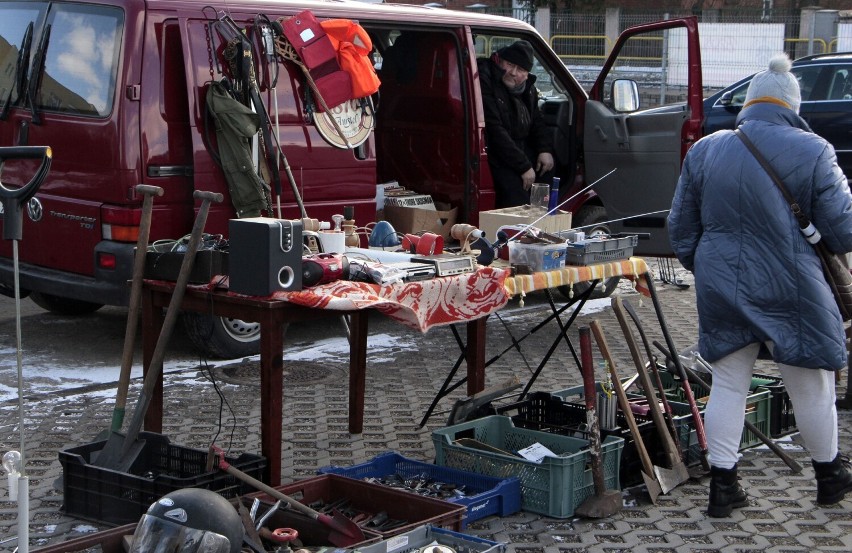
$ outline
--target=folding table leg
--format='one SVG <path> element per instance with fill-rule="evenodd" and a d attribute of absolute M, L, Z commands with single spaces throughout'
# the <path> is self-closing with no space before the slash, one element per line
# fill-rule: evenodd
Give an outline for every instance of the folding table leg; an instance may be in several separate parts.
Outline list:
<path fill-rule="evenodd" d="M 461 351 L 461 353 L 457 359 L 438 392 L 436 394 L 420 422 L 417 428 L 423 428 L 437 405 L 438 402 L 467 381 L 467 376 L 463 377 L 457 382 L 451 385 L 452 380 L 465 359 L 466 345 L 461 338 L 455 324 L 451 324 L 450 328 Z"/>
<path fill-rule="evenodd" d="M 592 285 L 578 297 L 577 296 L 561 307 L 557 308 L 549 289 L 545 290 L 551 307 L 552 313 L 546 320 L 556 319 L 558 325 L 560 330 L 557 336 L 554 340 L 532 376 L 519 396 L 517 401 L 522 401 L 533 385 L 535 381 L 552 355 L 561 340 L 565 340 L 573 356 L 579 371 L 580 365 L 580 361 L 567 333 L 572 326 L 581 309 L 596 286 L 599 280 L 591 281 Z M 566 323 L 561 322 L 560 314 L 566 309 L 574 305 L 571 315 Z"/>

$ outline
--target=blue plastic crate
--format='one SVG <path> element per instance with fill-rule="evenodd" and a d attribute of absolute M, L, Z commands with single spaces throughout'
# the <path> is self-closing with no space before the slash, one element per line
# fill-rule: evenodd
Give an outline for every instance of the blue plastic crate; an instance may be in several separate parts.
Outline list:
<path fill-rule="evenodd" d="M 464 486 L 468 494 L 464 497 L 453 497 L 445 500 L 468 507 L 462 523 L 462 528 L 466 527 L 468 523 L 491 515 L 506 516 L 516 513 L 521 510 L 521 489 L 518 477 L 498 478 L 409 459 L 395 452 L 387 452 L 374 457 L 371 461 L 347 467 L 329 466 L 318 469 L 319 474 L 336 474 L 357 479 L 382 478 L 396 474 L 405 479 L 419 475 L 442 482 Z"/>

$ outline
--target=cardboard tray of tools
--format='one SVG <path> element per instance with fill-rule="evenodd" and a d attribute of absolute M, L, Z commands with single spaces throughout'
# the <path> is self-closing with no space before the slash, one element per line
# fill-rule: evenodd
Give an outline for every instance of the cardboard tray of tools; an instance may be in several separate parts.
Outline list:
<path fill-rule="evenodd" d="M 415 495 L 408 492 L 335 474 L 324 474 L 276 487 L 280 492 L 320 512 L 336 509 L 349 519 L 356 519 L 364 532 L 385 538 L 409 531 L 423 524 L 430 524 L 455 531 L 461 531 L 466 506 L 437 499 Z M 275 499 L 262 492 L 255 492 L 244 497 L 250 500 L 257 498 L 267 505 L 275 504 Z"/>

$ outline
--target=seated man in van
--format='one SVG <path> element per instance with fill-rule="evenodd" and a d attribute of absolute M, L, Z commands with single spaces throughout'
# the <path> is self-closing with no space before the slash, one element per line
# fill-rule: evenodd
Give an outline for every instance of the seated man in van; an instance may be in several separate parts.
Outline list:
<path fill-rule="evenodd" d="M 533 47 L 526 40 L 519 40 L 494 53 L 490 58 L 478 59 L 482 97 L 484 107 L 489 164 L 495 187 L 497 208 L 523 205 L 529 202 L 529 190 L 534 182 L 549 182 L 554 163 L 552 139 L 538 106 L 538 92 L 534 85 L 536 77 L 530 74 L 534 61 Z"/>

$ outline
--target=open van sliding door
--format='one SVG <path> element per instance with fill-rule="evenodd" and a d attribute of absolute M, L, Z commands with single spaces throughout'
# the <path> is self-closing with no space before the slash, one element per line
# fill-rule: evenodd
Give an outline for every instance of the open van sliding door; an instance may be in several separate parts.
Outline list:
<path fill-rule="evenodd" d="M 672 253 L 666 228 L 667 211 L 656 213 L 670 208 L 680 171 L 682 159 L 688 149 L 700 135 L 700 125 L 703 118 L 701 68 L 697 18 L 691 17 L 631 27 L 620 36 L 591 91 L 585 108 L 584 147 L 588 183 L 593 182 L 612 170 L 617 170 L 594 187 L 605 208 L 607 220 L 625 219 L 610 224 L 611 232 L 650 233 L 650 240 L 640 240 L 636 254 L 666 257 Z M 638 85 L 641 101 L 635 106 L 617 105 L 613 101 L 613 83 L 624 78 Z M 666 99 L 679 103 L 666 106 Z M 621 82 L 629 90 L 633 84 Z"/>

